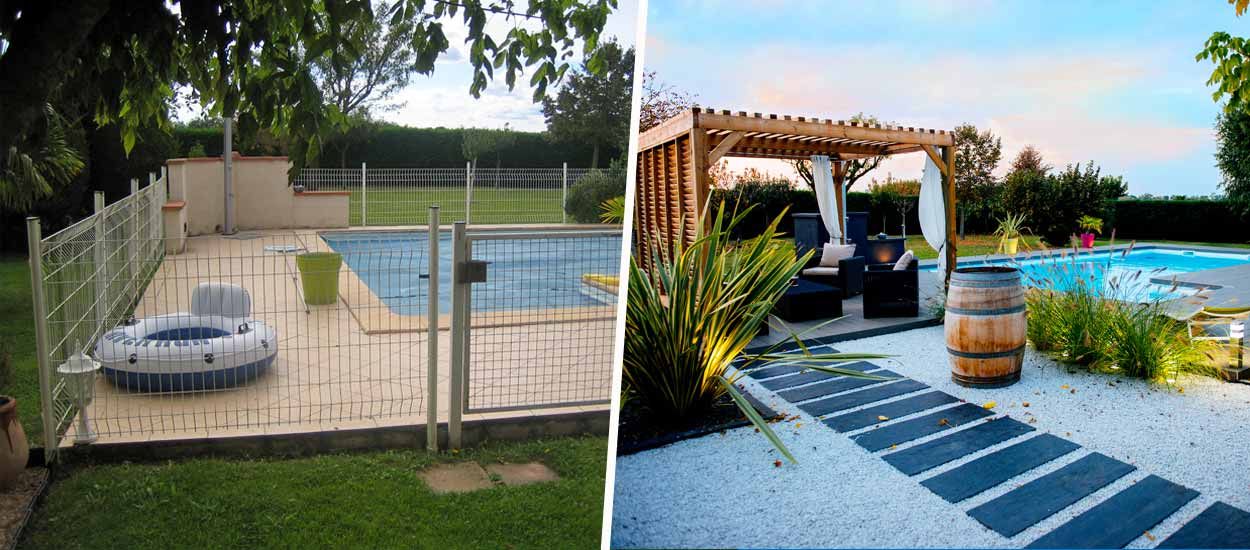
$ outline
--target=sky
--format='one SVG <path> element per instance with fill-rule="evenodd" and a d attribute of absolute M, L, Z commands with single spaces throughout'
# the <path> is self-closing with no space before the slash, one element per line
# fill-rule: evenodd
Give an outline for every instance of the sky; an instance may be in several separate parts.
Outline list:
<path fill-rule="evenodd" d="M 1021 147 L 1033 144 L 1054 167 L 1093 160 L 1105 174 L 1123 175 L 1131 193 L 1206 195 L 1218 192 L 1220 174 L 1214 165 L 1216 105 L 1206 84 L 1213 66 L 1193 58 L 1214 30 L 1250 36 L 1250 16 L 1239 18 L 1224 0 L 1049 1 L 933 0 L 912 1 L 688 0 L 649 0 L 644 64 L 662 81 L 696 95 L 696 104 L 719 109 L 842 119 L 861 112 L 904 126 L 950 129 L 966 121 L 1002 137 L 1000 175 Z M 922 173 L 924 154 L 911 154 L 887 161 L 870 177 L 914 178 Z M 780 174 L 792 174 L 780 161 L 736 160 L 729 169 L 737 171 L 749 166 Z"/>

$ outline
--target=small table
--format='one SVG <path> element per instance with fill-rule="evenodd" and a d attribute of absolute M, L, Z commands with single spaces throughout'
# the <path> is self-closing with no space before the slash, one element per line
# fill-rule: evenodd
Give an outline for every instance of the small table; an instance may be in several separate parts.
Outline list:
<path fill-rule="evenodd" d="M 793 322 L 835 318 L 842 316 L 842 303 L 841 288 L 800 279 L 790 287 L 776 303 L 773 313 L 784 320 Z"/>

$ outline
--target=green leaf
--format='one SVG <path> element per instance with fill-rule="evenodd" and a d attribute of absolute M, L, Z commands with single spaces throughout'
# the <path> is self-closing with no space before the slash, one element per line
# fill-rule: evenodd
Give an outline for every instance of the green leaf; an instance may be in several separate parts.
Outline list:
<path fill-rule="evenodd" d="M 722 377 L 718 377 L 718 382 L 722 385 L 738 407 L 752 423 L 770 442 L 780 452 L 792 463 L 797 464 L 798 462 L 788 449 L 767 423 L 731 382 Z"/>

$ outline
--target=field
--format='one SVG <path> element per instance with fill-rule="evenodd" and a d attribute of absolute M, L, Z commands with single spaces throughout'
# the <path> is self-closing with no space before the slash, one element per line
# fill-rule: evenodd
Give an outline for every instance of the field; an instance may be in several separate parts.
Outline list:
<path fill-rule="evenodd" d="M 433 187 L 418 189 L 371 189 L 367 191 L 368 202 L 365 214 L 369 225 L 427 225 L 428 207 L 433 204 L 440 205 L 440 222 L 447 225 L 465 218 L 465 188 Z M 560 223 L 564 221 L 562 189 L 497 189 L 486 187 L 474 187 L 470 210 L 471 222 L 485 224 L 522 223 Z M 350 224 L 354 226 L 362 225 L 362 191 L 352 190 L 350 202 Z"/>

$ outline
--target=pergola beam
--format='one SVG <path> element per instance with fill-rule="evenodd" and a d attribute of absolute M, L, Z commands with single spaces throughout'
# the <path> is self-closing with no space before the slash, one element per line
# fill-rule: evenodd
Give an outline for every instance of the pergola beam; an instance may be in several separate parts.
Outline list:
<path fill-rule="evenodd" d="M 744 139 L 746 133 L 738 131 L 727 134 L 715 147 L 708 155 L 707 164 L 710 166 L 715 164 L 737 144 Z"/>
<path fill-rule="evenodd" d="M 945 146 L 953 145 L 953 135 L 949 133 L 935 133 L 871 127 L 828 124 L 822 122 L 746 117 L 731 115 L 700 112 L 693 122 L 696 128 L 709 129 L 720 129 L 750 132 L 764 132 L 782 134 L 842 138 L 846 139 Z"/>

